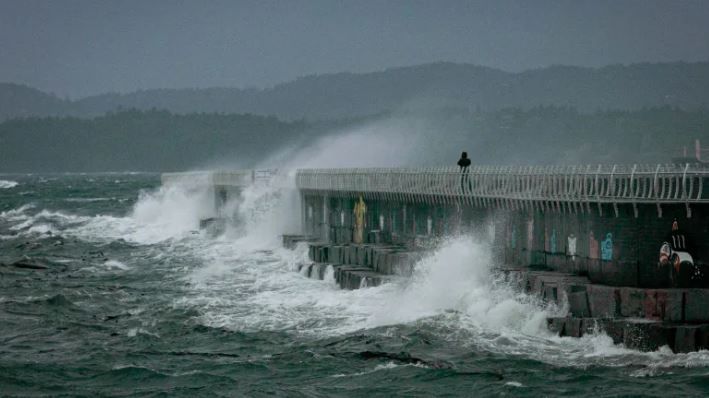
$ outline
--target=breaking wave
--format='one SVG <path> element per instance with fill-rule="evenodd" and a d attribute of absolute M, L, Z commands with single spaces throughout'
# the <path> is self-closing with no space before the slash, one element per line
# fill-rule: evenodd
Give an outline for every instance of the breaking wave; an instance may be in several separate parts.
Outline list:
<path fill-rule="evenodd" d="M 16 187 L 18 184 L 18 182 L 9 180 L 0 180 L 0 189 L 8 189 Z"/>

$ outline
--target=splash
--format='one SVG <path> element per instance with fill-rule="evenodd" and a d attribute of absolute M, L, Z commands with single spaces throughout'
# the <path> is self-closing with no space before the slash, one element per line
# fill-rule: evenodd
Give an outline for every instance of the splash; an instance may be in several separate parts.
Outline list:
<path fill-rule="evenodd" d="M 519 294 L 507 284 L 502 281 L 492 272 L 493 262 L 489 245 L 468 235 L 447 240 L 437 250 L 417 264 L 413 278 L 385 302 L 384 306 L 374 311 L 370 319 L 370 325 L 375 326 L 411 322 L 423 318 L 436 316 L 452 311 L 462 315 L 475 326 L 499 330 L 505 328 L 534 333 L 543 328 L 545 319 L 553 309 L 544 307 L 537 301 L 528 296 Z"/>

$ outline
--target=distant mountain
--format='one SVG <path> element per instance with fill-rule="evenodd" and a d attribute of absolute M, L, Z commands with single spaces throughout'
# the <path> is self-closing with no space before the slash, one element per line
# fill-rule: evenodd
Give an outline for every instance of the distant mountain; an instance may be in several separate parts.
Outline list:
<path fill-rule="evenodd" d="M 47 116 L 64 115 L 70 112 L 73 106 L 71 102 L 63 100 L 55 96 L 24 85 L 9 83 L 0 83 L 0 120 L 11 118 L 34 116 Z"/>
<path fill-rule="evenodd" d="M 709 106 L 709 63 L 679 63 L 616 65 L 599 68 L 556 66 L 514 73 L 468 64 L 438 63 L 396 68 L 370 73 L 339 73 L 307 76 L 266 89 L 211 88 L 203 89 L 153 89 L 124 94 L 103 94 L 68 102 L 23 86 L 0 84 L 0 118 L 34 115 L 70 115 L 82 117 L 93 116 L 120 109 L 165 109 L 175 113 L 209 112 L 275 115 L 282 119 L 333 119 L 355 117 L 400 110 L 427 110 L 447 107 L 491 111 L 512 107 L 528 109 L 538 106 L 571 106 L 583 112 L 602 110 L 633 110 L 647 107 L 666 106 L 690 109 Z"/>
<path fill-rule="evenodd" d="M 582 113 L 570 108 L 538 107 L 528 110 L 512 108 L 491 112 L 471 112 L 458 109 L 440 109 L 426 114 L 402 112 L 357 120 L 318 122 L 286 122 L 273 117 L 250 115 L 197 113 L 181 115 L 168 112 L 127 110 L 90 119 L 59 117 L 13 119 L 0 123 L 0 173 L 20 172 L 107 171 L 163 171 L 223 168 L 281 167 L 404 166 L 454 165 L 461 151 L 467 150 L 475 164 L 541 164 L 664 163 L 682 153 L 682 148 L 705 136 L 709 128 L 709 110 L 688 111 L 667 107 L 628 111 L 607 111 Z"/>

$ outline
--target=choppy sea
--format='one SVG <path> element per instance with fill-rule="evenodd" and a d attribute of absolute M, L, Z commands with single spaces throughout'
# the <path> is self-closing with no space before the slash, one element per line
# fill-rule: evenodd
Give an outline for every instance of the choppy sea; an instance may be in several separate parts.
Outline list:
<path fill-rule="evenodd" d="M 382 286 L 350 291 L 340 290 L 331 278 L 312 280 L 293 270 L 307 259 L 305 248 L 281 249 L 279 233 L 295 232 L 293 197 L 262 186 L 248 190 L 230 209 L 238 215 L 223 234 L 216 236 L 198 229 L 198 221 L 212 212 L 209 193 L 190 186 L 161 187 L 158 174 L 75 174 L 71 175 L 0 175 L 0 396 L 285 396 L 289 397 L 372 396 L 702 396 L 709 393 L 709 351 L 675 355 L 665 348 L 645 354 L 615 344 L 602 332 L 579 339 L 555 337 L 544 328 L 545 318 L 561 311 L 515 291 L 495 276 L 493 259 L 482 239 L 469 236 L 449 238 L 418 264 L 413 278 Z"/>

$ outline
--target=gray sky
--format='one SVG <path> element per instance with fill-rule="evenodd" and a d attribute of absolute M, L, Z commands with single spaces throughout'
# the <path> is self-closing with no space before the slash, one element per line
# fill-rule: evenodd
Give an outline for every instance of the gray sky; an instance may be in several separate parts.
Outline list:
<path fill-rule="evenodd" d="M 310 74 L 345 71 L 360 72 L 438 61 L 452 61 L 478 64 L 514 71 L 557 64 L 596 66 L 618 63 L 709 60 L 709 1 L 669 0 L 665 1 L 583 0 L 397 1 L 196 1 L 0 0 L 0 81 L 22 83 L 63 96 L 76 97 L 110 91 L 125 92 L 140 89 L 224 86 L 243 87 L 264 87 Z"/>

